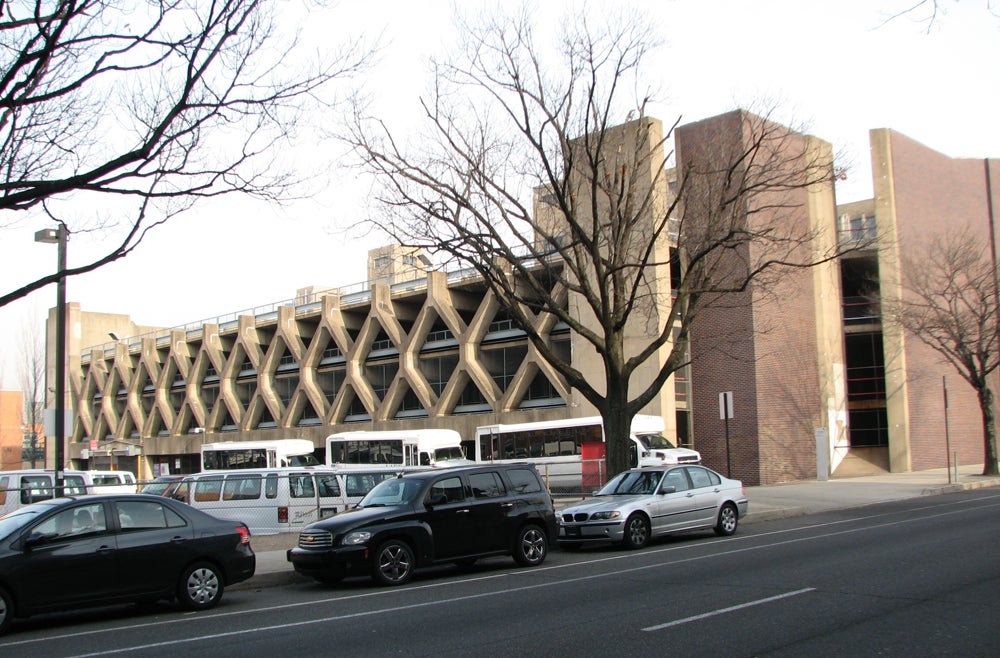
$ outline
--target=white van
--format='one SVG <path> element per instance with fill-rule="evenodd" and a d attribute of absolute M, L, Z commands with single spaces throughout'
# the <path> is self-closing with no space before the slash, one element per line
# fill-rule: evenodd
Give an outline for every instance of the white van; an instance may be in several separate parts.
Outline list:
<path fill-rule="evenodd" d="M 137 489 L 137 482 L 134 474 L 128 471 L 117 470 L 111 471 L 102 471 L 92 470 L 85 472 L 89 478 L 89 493 L 136 493 Z"/>
<path fill-rule="evenodd" d="M 43 500 L 55 498 L 55 472 L 50 469 L 26 469 L 10 471 L 0 471 L 0 517 L 22 506 Z M 63 472 L 64 495 L 81 495 L 103 492 L 103 487 L 95 491 L 93 475 L 89 472 L 67 470 Z M 127 473 L 132 482 L 132 491 L 135 491 L 135 479 L 131 473 L 120 471 L 116 473 Z"/>
<path fill-rule="evenodd" d="M 173 492 L 172 497 L 219 518 L 241 521 L 246 524 L 253 535 L 265 535 L 298 531 L 310 523 L 333 515 L 354 505 L 376 484 L 386 478 L 394 477 L 396 473 L 385 469 L 371 470 L 352 469 L 348 471 L 319 467 L 247 469 L 205 472 L 186 476 Z"/>

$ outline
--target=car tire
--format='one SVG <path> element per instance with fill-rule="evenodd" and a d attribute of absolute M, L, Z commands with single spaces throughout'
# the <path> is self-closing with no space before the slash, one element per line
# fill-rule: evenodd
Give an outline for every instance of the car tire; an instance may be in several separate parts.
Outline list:
<path fill-rule="evenodd" d="M 15 613 L 12 597 L 8 593 L 5 589 L 0 588 L 0 635 L 6 632 L 10 625 Z"/>
<path fill-rule="evenodd" d="M 413 551 L 405 541 L 392 539 L 382 543 L 375 552 L 372 567 L 372 576 L 376 583 L 386 586 L 396 586 L 404 584 L 411 579 L 415 565 Z"/>
<path fill-rule="evenodd" d="M 548 551 L 548 540 L 546 534 L 542 528 L 532 523 L 521 528 L 518 534 L 513 552 L 513 556 L 516 563 L 522 566 L 536 566 L 544 562 Z"/>
<path fill-rule="evenodd" d="M 717 523 L 714 529 L 715 534 L 719 536 L 729 536 L 735 533 L 738 525 L 738 513 L 735 505 L 730 502 L 724 503 L 719 512 Z"/>
<path fill-rule="evenodd" d="M 182 607 L 188 610 L 205 610 L 216 606 L 223 596 L 224 588 L 223 577 L 219 568 L 209 562 L 200 562 L 192 565 L 183 572 L 177 586 L 176 597 Z"/>
<path fill-rule="evenodd" d="M 629 549 L 639 549 L 645 547 L 649 541 L 650 537 L 650 524 L 648 519 L 642 514 L 638 513 L 634 513 L 627 518 L 624 527 L 624 532 L 622 540 L 623 545 Z"/>

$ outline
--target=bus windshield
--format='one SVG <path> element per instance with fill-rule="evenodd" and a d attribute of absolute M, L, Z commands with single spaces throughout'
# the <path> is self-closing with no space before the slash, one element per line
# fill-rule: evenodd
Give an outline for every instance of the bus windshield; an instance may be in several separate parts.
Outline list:
<path fill-rule="evenodd" d="M 667 438 L 660 434 L 641 434 L 636 436 L 646 450 L 657 449 L 673 449 L 677 447 Z"/>

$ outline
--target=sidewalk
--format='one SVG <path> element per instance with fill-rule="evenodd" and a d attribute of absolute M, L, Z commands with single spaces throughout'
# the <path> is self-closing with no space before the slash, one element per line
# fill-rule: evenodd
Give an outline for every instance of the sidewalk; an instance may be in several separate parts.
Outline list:
<path fill-rule="evenodd" d="M 947 470 L 943 468 L 910 473 L 897 473 L 820 481 L 806 481 L 775 485 L 748 487 L 749 513 L 740 523 L 747 524 L 841 509 L 846 509 L 879 503 L 986 487 L 1000 487 L 1000 476 L 986 477 L 981 475 L 982 465 L 960 466 L 957 481 L 949 484 Z M 285 550 L 295 545 L 299 533 L 285 533 L 277 535 L 253 537 L 251 543 L 257 555 L 256 575 L 248 581 L 232 586 L 232 590 L 253 589 L 295 582 L 312 582 L 307 578 L 295 573 L 285 557 Z M 556 498 L 556 509 L 578 502 L 580 498 Z"/>

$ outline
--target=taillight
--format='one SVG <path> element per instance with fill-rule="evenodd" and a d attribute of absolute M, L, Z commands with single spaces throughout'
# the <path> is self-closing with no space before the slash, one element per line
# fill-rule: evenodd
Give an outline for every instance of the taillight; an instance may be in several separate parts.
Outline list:
<path fill-rule="evenodd" d="M 287 523 L 289 519 L 288 507 L 278 507 L 277 511 L 278 517 L 278 523 Z"/>
<path fill-rule="evenodd" d="M 240 536 L 240 544 L 249 544 L 251 536 L 249 529 L 245 526 L 240 526 L 236 528 L 236 530 Z"/>

